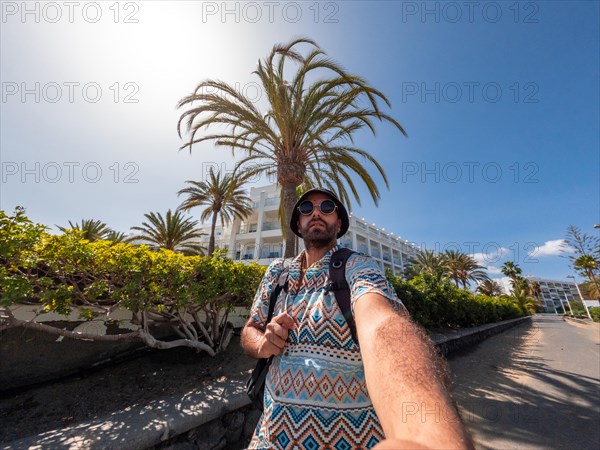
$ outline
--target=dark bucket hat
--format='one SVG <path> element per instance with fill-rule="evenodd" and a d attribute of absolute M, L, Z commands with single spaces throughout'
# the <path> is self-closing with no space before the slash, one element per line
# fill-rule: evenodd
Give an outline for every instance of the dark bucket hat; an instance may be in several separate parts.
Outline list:
<path fill-rule="evenodd" d="M 300 197 L 295 205 L 291 216 L 290 223 L 291 230 L 298 236 L 302 237 L 298 229 L 297 225 L 300 215 L 298 207 L 302 202 L 306 200 L 309 195 L 316 193 L 320 193 L 327 196 L 336 204 L 338 216 L 341 220 L 341 227 L 339 232 L 336 237 L 339 238 L 345 234 L 349 227 L 349 215 L 344 205 L 339 200 L 335 194 L 330 190 L 318 188 L 314 188 L 307 191 Z"/>

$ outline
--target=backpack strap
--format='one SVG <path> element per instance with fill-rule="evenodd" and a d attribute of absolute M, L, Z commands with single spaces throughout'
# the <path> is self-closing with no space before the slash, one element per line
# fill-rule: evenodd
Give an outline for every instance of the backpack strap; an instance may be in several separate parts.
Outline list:
<path fill-rule="evenodd" d="M 327 287 L 326 293 L 333 290 L 337 302 L 350 329 L 354 341 L 358 346 L 358 340 L 355 321 L 351 309 L 350 288 L 346 279 L 346 264 L 350 256 L 356 252 L 348 248 L 342 248 L 333 253 L 330 260 L 329 273 L 331 284 Z"/>
<path fill-rule="evenodd" d="M 266 322 L 265 323 L 265 327 L 271 320 L 273 316 L 277 298 L 283 289 L 286 293 L 288 290 L 288 286 L 289 264 L 291 260 L 288 259 L 284 260 L 284 266 L 278 277 L 277 284 L 271 292 L 269 299 L 269 308 Z"/>

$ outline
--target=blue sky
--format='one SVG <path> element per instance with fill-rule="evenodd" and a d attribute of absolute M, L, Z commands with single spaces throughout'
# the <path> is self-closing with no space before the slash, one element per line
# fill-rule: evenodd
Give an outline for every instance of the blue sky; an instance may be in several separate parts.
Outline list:
<path fill-rule="evenodd" d="M 363 193 L 361 207 L 353 203 L 352 212 L 411 241 L 438 250 L 452 248 L 475 254 L 495 278 L 503 261 L 515 260 L 527 275 L 561 279 L 571 274 L 567 260 L 559 255 L 558 245 L 570 223 L 594 235 L 593 225 L 600 222 L 599 139 L 599 2 L 397 2 L 132 2 L 79 2 L 73 9 L 61 2 L 39 3 L 3 2 L 1 24 L 1 149 L 2 171 L 0 208 L 9 211 L 22 204 L 33 220 L 52 226 L 88 218 L 100 219 L 121 232 L 141 223 L 144 213 L 175 208 L 179 203 L 176 193 L 187 179 L 201 179 L 212 163 L 231 170 L 235 162 L 228 151 L 209 144 L 196 146 L 191 154 L 177 151 L 182 142 L 175 131 L 179 112 L 174 105 L 203 79 L 218 78 L 235 85 L 262 102 L 251 73 L 273 45 L 299 35 L 311 36 L 328 54 L 348 70 L 361 75 L 388 96 L 393 106 L 388 112 L 407 129 L 408 140 L 388 125 L 380 126 L 376 137 L 361 133 L 356 141 L 383 163 L 390 181 L 390 191 L 384 189 L 378 207 Z"/>

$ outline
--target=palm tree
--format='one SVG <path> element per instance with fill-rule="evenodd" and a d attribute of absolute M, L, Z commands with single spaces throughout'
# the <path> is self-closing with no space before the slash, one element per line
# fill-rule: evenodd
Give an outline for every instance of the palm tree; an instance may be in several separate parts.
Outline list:
<path fill-rule="evenodd" d="M 111 229 L 105 234 L 103 239 L 109 240 L 116 244 L 117 243 L 130 243 L 132 238 L 127 236 L 126 234 L 122 232 L 118 232 L 114 230 Z"/>
<path fill-rule="evenodd" d="M 208 254 L 212 255 L 215 250 L 215 229 L 218 216 L 223 226 L 233 220 L 234 216 L 244 219 L 252 212 L 251 199 L 245 193 L 242 187 L 246 180 L 238 176 L 227 174 L 221 178 L 221 173 L 215 174 L 211 168 L 208 181 L 186 181 L 190 186 L 179 191 L 177 195 L 187 194 L 187 199 L 179 206 L 178 210 L 184 210 L 188 211 L 192 208 L 199 206 L 207 206 L 202 212 L 200 218 L 202 223 L 212 216 L 211 225 L 211 230 L 208 249 Z"/>
<path fill-rule="evenodd" d="M 194 241 L 205 234 L 196 229 L 198 222 L 188 218 L 184 218 L 181 212 L 177 211 L 173 214 L 169 208 L 166 214 L 166 219 L 159 213 L 150 212 L 144 215 L 149 222 L 143 222 L 141 227 L 131 227 L 132 230 L 140 231 L 141 235 L 136 237 L 135 239 L 147 242 L 155 249 L 162 248 L 175 251 L 180 251 L 185 254 L 203 254 L 203 247 Z"/>
<path fill-rule="evenodd" d="M 531 290 L 528 279 L 522 277 L 518 277 L 513 285 L 513 291 L 512 295 L 515 299 L 522 309 L 529 311 L 530 313 L 534 313 L 537 308 L 537 302 L 530 294 Z"/>
<path fill-rule="evenodd" d="M 513 289 L 518 278 L 520 278 L 522 271 L 519 266 L 515 263 L 511 261 L 506 261 L 501 268 L 501 272 L 506 276 L 510 278 Z"/>
<path fill-rule="evenodd" d="M 572 267 L 586 277 L 595 287 L 594 291 L 600 291 L 600 285 L 597 279 L 600 267 L 600 237 L 596 236 L 591 236 L 583 232 L 577 227 L 569 225 L 566 238 L 563 242 L 563 248 L 565 252 L 570 253 L 566 257 L 571 261 Z"/>
<path fill-rule="evenodd" d="M 499 283 L 493 280 L 488 278 L 489 279 L 482 280 L 477 287 L 477 291 L 482 294 L 490 297 L 495 296 L 500 296 L 503 292 L 501 287 Z"/>
<path fill-rule="evenodd" d="M 453 250 L 446 250 L 441 256 L 443 265 L 449 278 L 455 281 L 456 286 L 459 287 L 460 282 L 466 290 L 470 280 L 477 282 L 481 282 L 489 278 L 487 274 L 484 270 L 484 266 L 479 265 L 472 257 L 464 253 Z"/>
<path fill-rule="evenodd" d="M 589 281 L 595 285 L 597 289 L 600 289 L 595 273 L 598 269 L 600 265 L 598 259 L 592 255 L 588 254 L 584 254 L 576 258 L 573 262 L 573 268 L 583 273 L 587 277 Z"/>
<path fill-rule="evenodd" d="M 530 295 L 534 297 L 537 301 L 538 300 L 541 293 L 540 283 L 538 281 L 534 280 L 530 282 L 529 287 L 529 291 Z"/>
<path fill-rule="evenodd" d="M 437 254 L 432 250 L 421 250 L 412 258 L 412 266 L 417 272 L 429 274 L 435 276 L 438 280 L 441 279 L 445 272 L 443 261 L 441 255 Z"/>
<path fill-rule="evenodd" d="M 81 225 L 77 222 L 73 224 L 70 220 L 69 223 L 69 227 L 65 227 L 57 226 L 62 232 L 66 232 L 68 230 L 77 230 L 82 232 L 82 237 L 87 240 L 92 241 L 96 241 L 102 239 L 106 239 L 106 237 L 112 230 L 103 222 L 99 220 L 87 219 L 82 219 Z"/>
<path fill-rule="evenodd" d="M 325 54 L 315 42 L 307 38 L 298 38 L 284 45 L 276 45 L 268 57 L 259 62 L 255 73 L 259 78 L 268 103 L 266 111 L 261 112 L 250 100 L 229 84 L 216 80 L 206 80 L 200 83 L 192 94 L 179 100 L 178 107 L 190 107 L 181 116 L 178 123 L 179 135 L 184 121 L 190 140 L 180 148 L 191 150 L 193 144 L 209 141 L 241 151 L 246 155 L 237 163 L 236 170 L 244 171 L 250 176 L 276 174 L 277 182 L 282 188 L 282 206 L 285 242 L 285 257 L 295 254 L 295 237 L 288 227 L 293 207 L 297 199 L 296 187 L 316 185 L 336 191 L 343 202 L 349 205 L 348 188 L 360 205 L 360 198 L 350 175 L 355 174 L 363 181 L 376 205 L 381 195 L 365 163 L 372 163 L 389 189 L 388 181 L 382 166 L 366 151 L 354 146 L 353 134 L 366 127 L 375 134 L 375 120 L 389 122 L 405 135 L 405 131 L 397 121 L 380 110 L 379 101 L 391 106 L 384 94 L 373 88 L 361 77 L 348 73 Z M 296 47 L 303 44 L 311 47 L 305 57 L 296 51 Z M 217 132 L 199 135 L 199 131 L 216 126 Z"/>

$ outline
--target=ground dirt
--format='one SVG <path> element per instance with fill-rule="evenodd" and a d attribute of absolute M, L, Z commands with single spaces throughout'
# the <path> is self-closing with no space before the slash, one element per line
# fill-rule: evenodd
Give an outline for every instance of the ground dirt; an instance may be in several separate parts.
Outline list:
<path fill-rule="evenodd" d="M 176 348 L 168 350 L 149 350 L 120 363 L 78 374 L 45 384 L 13 391 L 3 391 L 0 401 L 0 444 L 47 431 L 66 427 L 84 421 L 100 418 L 134 405 L 143 405 L 156 398 L 168 396 L 180 396 L 213 378 L 248 376 L 255 362 L 243 353 L 240 346 L 238 333 L 234 337 L 225 352 L 214 357 L 186 348 Z"/>

